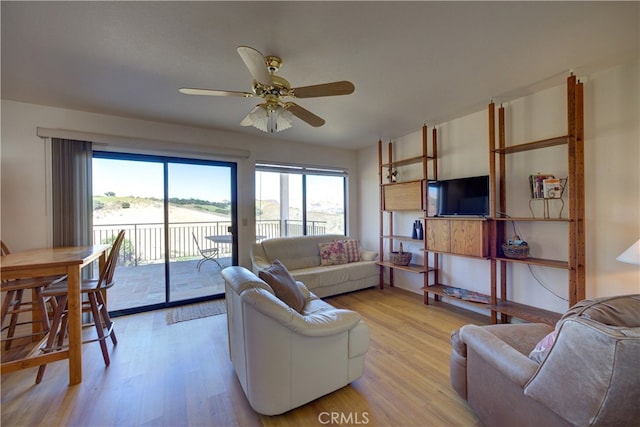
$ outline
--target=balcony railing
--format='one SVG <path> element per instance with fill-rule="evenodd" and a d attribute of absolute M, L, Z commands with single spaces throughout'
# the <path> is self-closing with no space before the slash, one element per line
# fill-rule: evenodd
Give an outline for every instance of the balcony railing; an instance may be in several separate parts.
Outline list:
<path fill-rule="evenodd" d="M 165 260 L 166 247 L 164 237 L 165 227 L 164 223 L 141 223 L 137 224 L 115 224 L 93 225 L 93 240 L 95 244 L 111 244 L 120 230 L 125 230 L 125 240 L 121 250 L 119 261 L 119 265 L 133 265 L 157 263 Z M 210 247 L 217 244 L 220 257 L 230 256 L 233 246 L 229 243 L 209 242 L 206 236 L 221 236 L 230 234 L 228 230 L 231 225 L 231 221 L 215 221 L 211 222 L 188 222 L 172 223 L 168 225 L 170 256 L 171 260 L 189 259 L 200 256 L 193 237 L 194 234 L 201 247 Z M 296 220 L 263 220 L 256 222 L 256 234 L 259 240 L 276 237 L 303 235 L 302 221 Z M 319 235 L 326 234 L 325 221 L 307 221 L 307 235 Z"/>

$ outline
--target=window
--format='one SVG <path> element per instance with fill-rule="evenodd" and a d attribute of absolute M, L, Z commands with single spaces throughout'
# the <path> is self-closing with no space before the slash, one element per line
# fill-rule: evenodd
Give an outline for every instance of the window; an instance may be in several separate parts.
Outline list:
<path fill-rule="evenodd" d="M 337 234 L 346 234 L 346 171 L 329 169 L 288 165 L 256 164 L 256 235 L 262 238 L 308 235 Z"/>

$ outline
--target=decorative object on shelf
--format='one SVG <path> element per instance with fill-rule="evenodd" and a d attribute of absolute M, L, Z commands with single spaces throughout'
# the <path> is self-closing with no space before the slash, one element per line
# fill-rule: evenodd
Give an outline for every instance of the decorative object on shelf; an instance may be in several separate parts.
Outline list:
<path fill-rule="evenodd" d="M 412 233 L 411 238 L 417 240 L 418 238 L 418 220 L 414 221 L 412 229 Z"/>
<path fill-rule="evenodd" d="M 424 231 L 423 227 L 422 222 L 421 220 L 416 220 L 415 225 L 416 223 L 417 237 L 415 237 L 419 240 L 423 240 L 424 238 Z"/>
<path fill-rule="evenodd" d="M 408 266 L 413 255 L 409 252 L 404 252 L 402 243 L 400 242 L 399 251 L 391 251 L 390 256 L 391 262 L 396 265 Z"/>
<path fill-rule="evenodd" d="M 391 168 L 390 168 L 387 173 L 387 175 L 386 177 L 389 183 L 396 183 L 397 181 L 397 176 L 398 172 L 397 169 Z"/>
<path fill-rule="evenodd" d="M 521 240 L 519 236 L 516 235 L 506 243 L 502 244 L 502 249 L 503 253 L 507 258 L 520 259 L 524 259 L 528 258 L 529 254 L 529 247 L 526 241 Z"/>
<path fill-rule="evenodd" d="M 564 200 L 562 199 L 568 178 L 557 178 L 553 175 L 547 174 L 539 174 L 537 175 L 530 175 L 529 179 L 530 183 L 531 191 L 530 195 L 529 208 L 533 218 L 536 217 L 532 206 L 534 201 L 543 201 L 543 219 L 551 218 L 549 206 L 549 200 L 556 200 L 560 202 L 560 208 L 558 214 L 558 218 L 561 218 L 564 207 Z"/>
<path fill-rule="evenodd" d="M 627 249 L 620 255 L 615 259 L 619 261 L 631 264 L 640 265 L 640 240 L 639 240 Z"/>

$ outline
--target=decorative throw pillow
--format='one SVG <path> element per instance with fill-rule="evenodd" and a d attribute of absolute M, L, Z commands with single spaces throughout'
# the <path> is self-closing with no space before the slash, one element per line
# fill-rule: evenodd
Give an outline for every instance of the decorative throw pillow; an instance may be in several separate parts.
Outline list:
<path fill-rule="evenodd" d="M 542 363 L 547 356 L 552 347 L 555 342 L 558 332 L 556 329 L 543 338 L 529 354 L 529 358 L 538 363 Z"/>
<path fill-rule="evenodd" d="M 345 251 L 347 259 L 347 263 L 356 262 L 360 261 L 359 248 L 359 242 L 354 239 L 348 239 L 343 241 Z"/>
<path fill-rule="evenodd" d="M 290 274 L 284 265 L 280 261 L 276 259 L 271 266 L 266 269 L 259 271 L 259 277 L 267 283 L 273 290 L 276 296 L 286 304 L 298 312 L 301 313 L 305 305 L 305 300 L 303 295 L 297 285 L 295 280 Z"/>
<path fill-rule="evenodd" d="M 347 263 L 347 256 L 344 247 L 343 241 L 335 241 L 327 243 L 319 243 L 319 247 L 321 262 L 321 266 L 327 266 L 332 265 L 343 264 Z"/>

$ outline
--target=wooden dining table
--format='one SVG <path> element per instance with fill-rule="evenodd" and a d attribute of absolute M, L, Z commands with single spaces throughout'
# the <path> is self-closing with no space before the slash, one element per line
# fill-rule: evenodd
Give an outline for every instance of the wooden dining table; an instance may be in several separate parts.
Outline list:
<path fill-rule="evenodd" d="M 110 246 L 106 245 L 51 248 L 34 249 L 13 253 L 0 257 L 0 276 L 2 280 L 63 275 L 67 275 L 68 289 L 68 348 L 44 353 L 40 351 L 40 343 L 27 355 L 21 359 L 6 361 L 1 364 L 1 373 L 3 374 L 61 360 L 68 359 L 69 369 L 69 385 L 79 384 L 82 380 L 82 309 L 80 287 L 82 269 L 87 267 L 97 260 L 101 270 L 106 261 L 106 253 Z"/>

